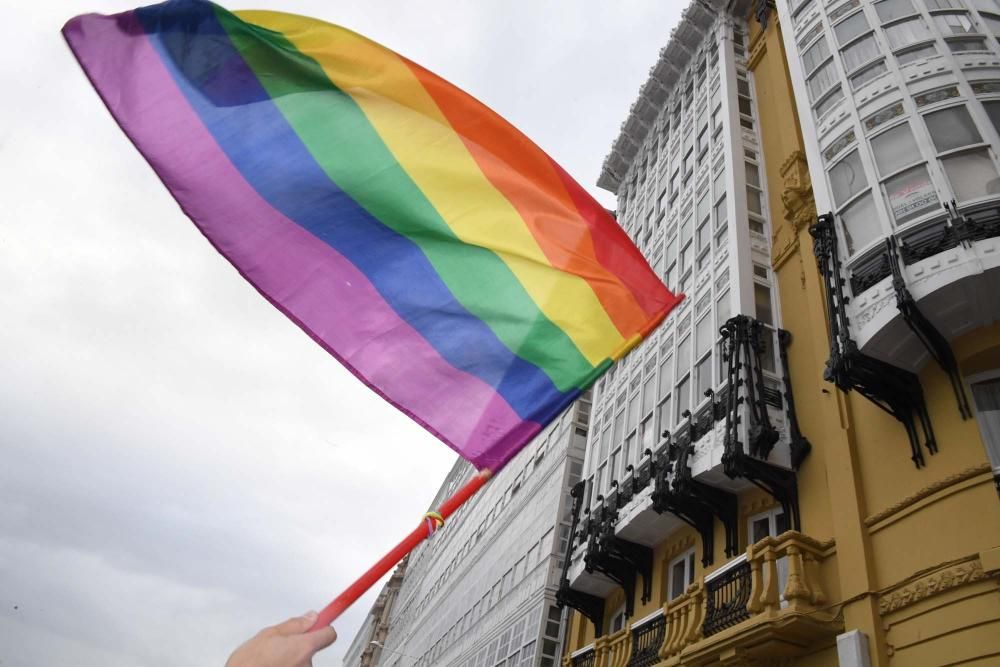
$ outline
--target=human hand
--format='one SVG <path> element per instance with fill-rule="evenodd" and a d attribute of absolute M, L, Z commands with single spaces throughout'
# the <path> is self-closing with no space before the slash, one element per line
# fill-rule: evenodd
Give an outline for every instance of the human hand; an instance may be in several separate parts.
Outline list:
<path fill-rule="evenodd" d="M 317 618 L 316 612 L 311 611 L 300 617 L 292 618 L 280 624 L 262 630 L 234 651 L 226 663 L 226 667 L 312 667 L 312 656 L 320 650 L 332 644 L 338 636 L 332 627 L 325 627 L 313 632 L 307 632 Z"/>

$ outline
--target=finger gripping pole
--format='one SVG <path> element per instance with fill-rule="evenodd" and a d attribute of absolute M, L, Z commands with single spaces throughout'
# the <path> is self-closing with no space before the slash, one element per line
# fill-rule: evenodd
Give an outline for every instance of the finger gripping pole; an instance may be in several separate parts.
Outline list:
<path fill-rule="evenodd" d="M 335 620 L 420 543 L 432 535 L 435 530 L 443 526 L 446 519 L 475 494 L 492 476 L 492 472 L 487 469 L 482 469 L 454 494 L 443 502 L 436 512 L 430 512 L 422 518 L 420 525 L 384 556 L 321 611 L 310 630 L 310 632 L 329 625 Z M 432 519 L 440 524 L 432 531 L 427 522 Z"/>

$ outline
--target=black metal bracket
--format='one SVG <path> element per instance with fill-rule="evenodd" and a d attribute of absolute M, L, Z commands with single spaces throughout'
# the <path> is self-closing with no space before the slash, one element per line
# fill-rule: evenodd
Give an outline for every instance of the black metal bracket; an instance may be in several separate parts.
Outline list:
<path fill-rule="evenodd" d="M 970 419 L 972 412 L 964 388 L 957 361 L 947 340 L 921 312 L 909 291 L 902 273 L 897 249 L 894 241 L 891 237 L 886 239 L 886 252 L 892 276 L 892 283 L 895 291 L 897 307 L 907 325 L 942 370 L 949 378 L 963 420 Z"/>
<path fill-rule="evenodd" d="M 727 394 L 725 442 L 727 446 L 724 456 L 728 455 L 731 445 L 742 446 L 739 439 L 739 406 L 746 402 L 749 422 L 748 435 L 750 455 L 763 459 L 767 458 L 780 436 L 771 423 L 767 408 L 767 389 L 764 382 L 760 356 L 763 344 L 761 335 L 762 323 L 745 315 L 736 315 L 728 320 L 720 329 L 724 346 L 723 360 L 727 363 L 729 393 Z"/>
<path fill-rule="evenodd" d="M 647 547 L 616 537 L 614 531 L 617 518 L 617 508 L 615 502 L 606 502 L 600 509 L 600 515 L 596 529 L 590 531 L 587 553 L 584 557 L 585 569 L 589 572 L 598 571 L 617 583 L 623 588 L 625 595 L 625 612 L 628 617 L 633 616 L 636 581 L 637 576 L 642 576 L 642 604 L 648 602 L 652 596 L 652 581 L 653 551 Z"/>
<path fill-rule="evenodd" d="M 856 390 L 866 398 L 902 423 L 907 433 L 911 449 L 911 459 L 918 468 L 926 464 L 921 450 L 917 424 L 922 432 L 924 447 L 932 454 L 938 450 L 918 375 L 861 353 L 850 334 L 846 307 L 848 300 L 845 294 L 833 215 L 829 213 L 820 216 L 809 230 L 814 239 L 814 251 L 825 289 L 831 351 L 824 373 L 824 378 L 845 392 Z"/>
<path fill-rule="evenodd" d="M 583 502 L 586 481 L 579 481 L 572 489 L 570 494 L 573 499 L 570 538 L 567 542 L 566 552 L 563 558 L 562 574 L 556 596 L 556 604 L 561 608 L 568 606 L 580 612 L 594 624 L 595 636 L 601 636 L 603 632 L 604 613 L 605 603 L 602 598 L 583 592 L 572 590 L 569 585 L 568 576 L 568 570 L 576 539 L 576 529 L 579 522 L 580 512 Z"/>
<path fill-rule="evenodd" d="M 669 432 L 665 432 L 673 465 L 658 466 L 652 500 L 652 509 L 658 513 L 669 512 L 690 525 L 698 532 L 702 542 L 702 564 L 707 567 L 714 562 L 714 518 L 718 518 L 725 528 L 726 545 L 725 550 L 727 557 L 735 556 L 738 549 L 738 498 L 733 494 L 693 479 L 688 461 L 693 445 L 689 440 L 682 444 L 672 443 Z"/>
<path fill-rule="evenodd" d="M 775 4 L 774 0 L 757 0 L 754 9 L 754 14 L 756 19 L 763 29 L 767 29 L 768 18 L 772 9 L 775 8 Z"/>
<path fill-rule="evenodd" d="M 801 433 L 798 421 L 790 379 L 790 368 L 788 359 L 787 350 L 792 341 L 792 334 L 786 330 L 779 328 L 778 337 L 783 376 L 784 396 L 789 421 L 790 451 L 791 462 L 794 469 L 798 470 L 810 452 L 812 447 L 808 439 Z"/>
<path fill-rule="evenodd" d="M 792 526 L 797 530 L 801 529 L 796 472 L 767 463 L 766 459 L 780 435 L 771 424 L 767 411 L 767 395 L 760 358 L 763 342 L 761 337 L 762 323 L 744 315 L 731 317 L 720 329 L 724 342 L 724 359 L 728 365 L 728 385 L 731 389 L 727 396 L 725 437 L 723 459 L 724 473 L 731 478 L 742 477 L 765 491 L 780 503 Z M 790 333 L 779 330 L 779 344 L 785 376 L 785 404 L 788 408 L 792 448 L 793 465 L 797 468 L 812 447 L 799 431 L 787 371 L 787 346 L 790 342 Z M 740 436 L 740 405 L 744 403 L 741 388 L 745 391 L 750 423 L 747 433 L 749 441 L 749 454 L 745 451 Z"/>

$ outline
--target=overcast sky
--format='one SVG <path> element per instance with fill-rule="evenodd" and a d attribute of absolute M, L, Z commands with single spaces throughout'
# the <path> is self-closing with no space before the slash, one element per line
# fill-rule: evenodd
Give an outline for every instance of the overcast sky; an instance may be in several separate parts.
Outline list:
<path fill-rule="evenodd" d="M 230 650 L 262 626 L 323 605 L 413 527 L 455 458 L 449 449 L 376 397 L 266 302 L 204 241 L 108 115 L 63 43 L 58 29 L 75 13 L 125 11 L 131 4 L 96 0 L 27 2 L 8 1 L 0 28 L 0 436 L 0 667 L 144 667 L 221 666 Z M 382 42 L 470 91 L 531 136 L 592 193 L 600 164 L 683 5 L 681 0 L 414 2 L 272 0 L 231 6 L 280 9 L 340 23 Z M 315 663 L 338 666 L 374 596 L 368 595 L 336 624 L 341 639 Z"/>

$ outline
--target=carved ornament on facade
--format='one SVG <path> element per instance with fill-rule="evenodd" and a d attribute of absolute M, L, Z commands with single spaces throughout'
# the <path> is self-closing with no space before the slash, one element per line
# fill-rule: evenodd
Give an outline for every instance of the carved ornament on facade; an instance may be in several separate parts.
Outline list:
<path fill-rule="evenodd" d="M 780 173 L 783 183 L 782 199 L 784 206 L 784 216 L 787 221 L 792 224 L 796 231 L 800 231 L 815 220 L 815 205 L 810 175 L 805 155 L 802 151 L 795 150 L 785 161 L 780 168 Z"/>
<path fill-rule="evenodd" d="M 985 578 L 986 575 L 979 560 L 975 559 L 945 569 L 925 577 L 883 596 L 879 600 L 879 615 L 885 615 L 916 603 L 932 596 Z"/>
<path fill-rule="evenodd" d="M 880 300 L 876 301 L 866 308 L 860 311 L 854 316 L 853 320 L 857 330 L 861 330 L 870 322 L 874 319 L 874 317 L 888 306 L 895 303 L 893 295 L 889 294 Z"/>

